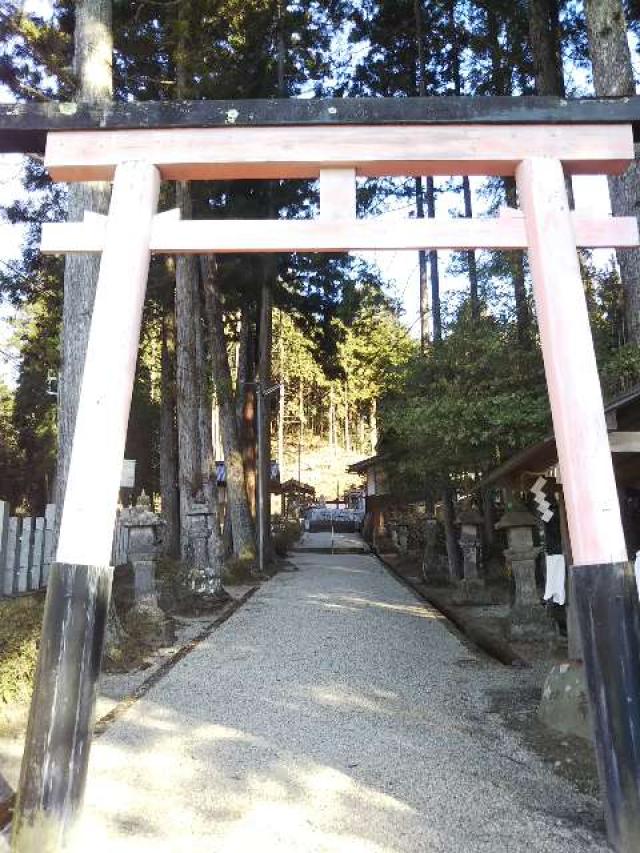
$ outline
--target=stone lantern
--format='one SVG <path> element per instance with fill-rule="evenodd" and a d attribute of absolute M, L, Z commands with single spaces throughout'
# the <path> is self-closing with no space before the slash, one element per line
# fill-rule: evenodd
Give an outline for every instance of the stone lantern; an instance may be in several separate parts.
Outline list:
<path fill-rule="evenodd" d="M 440 585 L 448 582 L 449 578 L 442 566 L 442 559 L 438 552 L 438 521 L 434 514 L 428 514 L 424 523 L 424 547 L 422 561 L 422 571 L 424 578 L 430 582 Z"/>
<path fill-rule="evenodd" d="M 405 555 L 408 553 L 408 549 L 409 526 L 405 521 L 401 519 L 396 528 L 397 530 L 397 545 L 399 553 Z"/>
<path fill-rule="evenodd" d="M 189 547 L 188 562 L 191 568 L 191 586 L 194 593 L 222 601 L 228 600 L 229 596 L 224 589 L 222 582 L 222 562 L 221 555 L 217 554 L 215 530 L 217 519 L 205 499 L 204 494 L 199 493 L 192 502 L 187 513 L 188 519 L 188 537 Z"/>
<path fill-rule="evenodd" d="M 158 605 L 155 572 L 156 564 L 162 550 L 166 522 L 152 510 L 150 501 L 143 490 L 133 507 L 123 509 L 120 515 L 120 524 L 128 532 L 128 561 L 133 573 L 133 603 L 124 616 L 123 625 L 129 637 L 144 647 L 153 648 L 174 641 L 173 625 Z"/>
<path fill-rule="evenodd" d="M 150 500 L 143 490 L 137 500 L 135 506 L 121 510 L 119 521 L 122 527 L 127 529 L 128 538 L 127 557 L 133 571 L 134 601 L 138 602 L 143 599 L 150 598 L 156 603 L 155 564 L 161 552 L 164 533 L 165 521 L 152 510 Z"/>
<path fill-rule="evenodd" d="M 534 545 L 533 532 L 538 523 L 534 515 L 520 505 L 508 510 L 494 527 L 498 530 L 506 530 L 508 546 L 503 552 L 513 575 L 515 589 L 515 594 L 510 617 L 510 633 L 512 638 L 525 640 L 542 641 L 554 636 L 553 626 L 541 603 L 536 583 L 535 571 L 536 559 L 542 549 Z"/>
<path fill-rule="evenodd" d="M 483 578 L 479 575 L 479 568 L 481 563 L 482 545 L 482 527 L 484 522 L 483 517 L 476 508 L 470 507 L 461 510 L 456 521 L 460 527 L 460 535 L 459 542 L 463 556 L 463 577 L 460 583 L 460 592 L 456 599 L 467 602 L 478 602 L 486 597 Z"/>

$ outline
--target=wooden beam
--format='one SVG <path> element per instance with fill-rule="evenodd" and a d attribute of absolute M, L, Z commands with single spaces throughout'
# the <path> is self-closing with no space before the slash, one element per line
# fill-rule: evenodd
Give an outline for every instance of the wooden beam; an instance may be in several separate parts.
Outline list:
<path fill-rule="evenodd" d="M 634 157 L 631 126 L 565 125 L 506 126 L 472 125 L 462 134 L 458 126 L 340 126 L 333 127 L 211 128 L 118 131 L 58 132 L 49 134 L 44 164 L 55 181 L 111 180 L 118 163 L 132 161 L 149 162 L 156 166 L 164 180 L 319 178 L 321 168 L 354 167 L 360 176 L 457 175 L 511 175 L 526 156 L 560 159 L 568 173 L 620 173 Z"/>
<path fill-rule="evenodd" d="M 354 168 L 320 168 L 320 217 L 324 220 L 354 220 L 356 216 L 356 174 Z"/>
<path fill-rule="evenodd" d="M 155 216 L 151 231 L 150 248 L 155 253 L 175 254 L 278 252 L 340 252 L 354 250 L 474 249 L 485 248 L 510 250 L 528 248 L 524 218 L 517 216 L 483 219 L 424 220 L 356 219 L 274 220 L 178 220 L 172 211 Z M 41 251 L 47 253 L 98 252 L 103 249 L 107 219 L 92 218 L 80 223 L 47 223 L 43 225 Z M 607 247 L 630 247 L 639 245 L 637 220 L 633 217 L 611 217 L 593 220 L 572 214 L 577 245 L 588 248 Z"/>
<path fill-rule="evenodd" d="M 553 97 L 527 96 L 516 97 L 504 96 L 440 96 L 421 98 L 385 98 L 237 100 L 229 101 L 154 101 L 131 103 L 115 103 L 102 107 L 70 103 L 0 103 L 0 152 L 44 153 L 47 132 L 55 130 L 70 131 L 157 128 L 220 127 L 232 125 L 249 127 L 304 125 L 466 124 L 593 124 L 630 123 L 640 129 L 640 97 L 562 99 Z"/>

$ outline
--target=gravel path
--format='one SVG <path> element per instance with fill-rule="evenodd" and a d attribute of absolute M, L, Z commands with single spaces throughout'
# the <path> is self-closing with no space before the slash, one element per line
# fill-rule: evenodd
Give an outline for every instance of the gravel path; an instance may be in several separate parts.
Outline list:
<path fill-rule="evenodd" d="M 300 571 L 276 576 L 225 624 L 183 660 L 93 745 L 81 848 L 96 851 L 244 853 L 331 851 L 341 853 L 437 851 L 490 853 L 604 851 L 598 804 L 578 794 L 527 750 L 487 710 L 484 690 L 503 687 L 512 672 L 478 657 L 449 631 L 446 623 L 392 578 L 375 558 L 365 555 L 295 554 Z"/>

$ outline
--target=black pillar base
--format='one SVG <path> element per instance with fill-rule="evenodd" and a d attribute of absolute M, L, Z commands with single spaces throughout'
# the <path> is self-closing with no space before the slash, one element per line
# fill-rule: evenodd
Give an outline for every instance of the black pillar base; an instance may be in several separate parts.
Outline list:
<path fill-rule="evenodd" d="M 55 563 L 49 575 L 39 655 L 13 823 L 12 850 L 16 853 L 47 853 L 64 849 L 82 805 L 94 719 L 96 695 L 108 611 L 112 572 L 111 568 Z"/>
<path fill-rule="evenodd" d="M 637 853 L 640 849 L 640 609 L 633 567 L 628 563 L 571 567 L 572 579 L 577 614 L 581 637 L 600 780 L 609 840 L 617 853 Z"/>

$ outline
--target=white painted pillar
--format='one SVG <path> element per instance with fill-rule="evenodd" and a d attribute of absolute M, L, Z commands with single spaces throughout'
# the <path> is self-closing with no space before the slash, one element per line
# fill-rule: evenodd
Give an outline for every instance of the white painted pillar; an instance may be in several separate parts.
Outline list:
<path fill-rule="evenodd" d="M 535 158 L 522 162 L 517 169 L 516 177 L 520 203 L 525 215 L 530 267 L 558 455 L 562 477 L 574 565 L 611 564 L 628 561 L 604 414 L 603 402 L 576 248 L 575 235 L 567 198 L 563 169 L 560 161 L 548 158 Z"/>
<path fill-rule="evenodd" d="M 161 177 L 155 166 L 142 162 L 129 162 L 119 165 L 116 169 L 89 337 L 56 557 L 57 562 L 105 567 L 110 562 L 115 518 L 139 340 L 142 314 L 150 257 L 149 247 L 152 221 L 156 211 Z"/>

